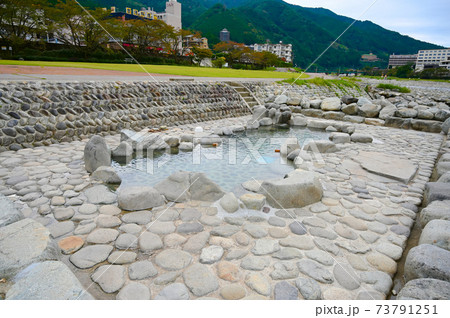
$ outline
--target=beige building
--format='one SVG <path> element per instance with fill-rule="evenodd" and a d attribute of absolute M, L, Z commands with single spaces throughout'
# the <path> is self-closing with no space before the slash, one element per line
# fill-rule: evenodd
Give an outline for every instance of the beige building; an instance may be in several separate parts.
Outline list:
<path fill-rule="evenodd" d="M 410 64 L 416 64 L 417 56 L 417 54 L 405 55 L 398 55 L 392 54 L 391 56 L 390 54 L 388 68 L 393 68 Z"/>
<path fill-rule="evenodd" d="M 450 70 L 450 49 L 440 49 L 436 50 L 420 50 L 418 53 L 416 63 L 416 71 L 421 71 L 424 69 L 429 68 L 440 67 L 444 67 Z"/>

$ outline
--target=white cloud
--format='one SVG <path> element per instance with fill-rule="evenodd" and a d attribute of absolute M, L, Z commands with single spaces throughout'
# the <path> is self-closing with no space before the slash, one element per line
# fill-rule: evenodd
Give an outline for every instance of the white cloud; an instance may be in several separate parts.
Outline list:
<path fill-rule="evenodd" d="M 338 14 L 361 20 L 369 20 L 380 25 L 385 28 L 422 40 L 445 46 L 450 48 L 450 20 L 448 17 L 450 10 L 450 1 L 446 0 L 429 0 L 426 2 L 418 0 L 379 0 L 374 3 L 375 0 L 283 0 L 286 2 L 307 7 L 321 7 L 329 9 Z M 361 15 L 372 4 L 374 5 L 362 16 Z"/>

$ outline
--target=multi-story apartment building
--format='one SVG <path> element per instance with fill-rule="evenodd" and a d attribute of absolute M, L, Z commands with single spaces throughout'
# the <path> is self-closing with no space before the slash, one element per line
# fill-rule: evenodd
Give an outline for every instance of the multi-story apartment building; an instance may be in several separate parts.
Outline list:
<path fill-rule="evenodd" d="M 281 40 L 279 43 L 275 44 L 268 43 L 264 44 L 255 44 L 248 46 L 251 48 L 256 52 L 258 52 L 267 51 L 276 55 L 280 58 L 285 60 L 286 62 L 291 63 L 292 63 L 293 58 L 292 57 L 292 44 L 283 44 Z"/>
<path fill-rule="evenodd" d="M 111 7 L 111 16 L 114 17 L 121 18 L 125 20 L 140 19 L 148 19 L 152 20 L 156 19 L 163 20 L 167 24 L 172 26 L 177 29 L 182 29 L 182 16 L 181 18 L 182 7 L 181 3 L 177 2 L 177 0 L 168 0 L 166 3 L 166 8 L 165 12 L 159 13 L 155 12 L 152 8 L 142 8 L 141 10 L 126 8 L 125 12 L 118 11 L 116 7 Z"/>
<path fill-rule="evenodd" d="M 445 67 L 450 70 L 450 49 L 439 49 L 435 50 L 420 50 L 418 53 L 416 63 L 416 71 L 421 71 L 424 69 L 428 68 L 441 67 Z"/>
<path fill-rule="evenodd" d="M 392 54 L 391 56 L 390 54 L 388 68 L 393 68 L 410 64 L 416 65 L 417 55 L 418 54 L 402 55 L 398 55 Z"/>

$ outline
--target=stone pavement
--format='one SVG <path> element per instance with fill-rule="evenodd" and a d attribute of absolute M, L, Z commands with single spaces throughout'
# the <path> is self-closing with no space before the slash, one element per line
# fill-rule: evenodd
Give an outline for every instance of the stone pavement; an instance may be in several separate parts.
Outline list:
<path fill-rule="evenodd" d="M 417 206 L 421 204 L 425 184 L 429 181 L 443 136 L 421 132 L 355 124 L 356 133 L 363 132 L 373 137 L 373 143 L 361 143 L 355 142 L 339 144 L 337 152 L 320 154 L 324 162 L 304 163 L 309 169 L 319 174 L 324 191 L 320 202 L 302 208 L 276 209 L 266 206 L 260 211 L 251 211 L 242 206 L 234 213 L 225 212 L 217 202 L 190 201 L 182 203 L 170 203 L 150 210 L 126 212 L 118 208 L 116 195 L 111 189 L 91 179 L 84 167 L 83 152 L 86 140 L 0 153 L 0 192 L 11 199 L 26 218 L 31 218 L 45 226 L 57 242 L 62 253 L 61 259 L 72 271 L 89 293 L 99 299 L 384 299 L 390 293 L 392 281 L 416 215 Z M 416 168 L 407 184 L 396 178 L 371 172 L 360 165 L 364 153 L 380 153 L 401 158 Z M 213 122 L 199 123 L 207 130 L 219 126 L 243 125 L 249 118 L 236 118 Z M 111 147 L 119 145 L 119 135 L 105 138 Z M 195 124 L 173 129 L 191 131 Z M 7 295 L 16 295 L 17 291 L 14 286 Z"/>

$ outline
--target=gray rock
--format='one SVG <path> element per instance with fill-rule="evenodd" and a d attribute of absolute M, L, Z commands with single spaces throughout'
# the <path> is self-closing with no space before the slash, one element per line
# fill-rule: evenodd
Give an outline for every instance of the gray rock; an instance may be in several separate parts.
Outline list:
<path fill-rule="evenodd" d="M 84 191 L 84 195 L 87 197 L 89 203 L 98 205 L 105 204 L 111 204 L 116 202 L 117 196 L 109 190 L 106 186 L 102 185 L 96 185 Z"/>
<path fill-rule="evenodd" d="M 252 253 L 256 255 L 264 255 L 271 254 L 280 250 L 280 247 L 277 240 L 269 239 L 259 239 L 255 241 L 255 244 L 252 250 Z"/>
<path fill-rule="evenodd" d="M 207 232 L 201 232 L 190 237 L 186 243 L 184 244 L 183 249 L 190 252 L 195 253 L 199 252 L 206 244 L 209 239 L 211 233 Z"/>
<path fill-rule="evenodd" d="M 143 284 L 134 282 L 130 282 L 124 287 L 119 292 L 116 297 L 117 300 L 150 300 L 151 295 L 150 292 L 149 288 L 147 287 Z"/>
<path fill-rule="evenodd" d="M 138 242 L 139 240 L 139 248 L 142 253 L 146 254 L 150 254 L 154 252 L 156 250 L 163 248 L 163 244 L 161 239 L 158 235 L 146 231 L 142 233 L 139 237 Z"/>
<path fill-rule="evenodd" d="M 348 115 L 354 115 L 358 113 L 358 107 L 356 103 L 350 103 L 352 104 L 345 105 L 341 108 L 342 112 Z"/>
<path fill-rule="evenodd" d="M 446 300 L 450 299 L 450 282 L 429 278 L 421 278 L 419 279 L 415 279 L 408 282 L 406 284 L 400 291 L 397 297 L 397 300 Z"/>
<path fill-rule="evenodd" d="M 341 133 L 335 132 L 336 133 L 332 133 L 329 137 L 330 140 L 336 144 L 349 143 L 351 140 L 351 138 L 349 134 L 345 133 Z"/>
<path fill-rule="evenodd" d="M 121 142 L 125 141 L 129 142 L 132 146 L 134 150 L 140 149 L 153 150 L 160 150 L 165 149 L 169 147 L 164 141 L 160 134 L 156 133 L 149 133 L 145 131 L 137 132 L 125 129 L 121 131 Z"/>
<path fill-rule="evenodd" d="M 322 192 L 322 187 L 316 174 L 308 171 L 303 171 L 299 172 L 295 171 L 295 173 L 290 174 L 288 178 L 285 179 L 264 181 L 260 189 L 261 193 L 265 195 L 269 204 L 274 207 L 286 209 L 291 208 L 298 208 L 306 206 L 321 200 L 323 191 Z"/>
<path fill-rule="evenodd" d="M 450 221 L 444 220 L 431 220 L 424 228 L 422 232 L 420 237 L 419 244 L 428 244 L 435 245 L 442 248 L 450 251 Z"/>
<path fill-rule="evenodd" d="M 219 202 L 223 209 L 229 213 L 233 213 L 237 211 L 239 208 L 239 202 L 233 192 L 228 192 L 221 198 Z"/>
<path fill-rule="evenodd" d="M 364 143 L 372 143 L 373 139 L 373 137 L 369 135 L 361 133 L 353 133 L 351 136 L 351 141 L 355 142 Z"/>
<path fill-rule="evenodd" d="M 134 263 L 130 265 L 128 270 L 129 278 L 133 280 L 140 280 L 155 276 L 159 273 L 158 272 L 157 270 L 150 261 L 145 260 L 143 261 L 134 262 Z"/>
<path fill-rule="evenodd" d="M 155 189 L 165 196 L 167 200 L 175 202 L 184 202 L 190 199 L 194 200 L 211 201 L 219 200 L 225 193 L 220 187 L 213 182 L 203 173 L 189 172 L 180 171 L 173 174 L 166 179 L 155 185 Z"/>
<path fill-rule="evenodd" d="M 91 177 L 96 180 L 98 180 L 108 184 L 120 184 L 122 180 L 121 179 L 118 175 L 113 167 L 107 166 L 100 166 L 93 172 Z"/>
<path fill-rule="evenodd" d="M 123 215 L 121 219 L 125 223 L 134 223 L 140 225 L 144 225 L 149 223 L 152 219 L 152 213 L 149 211 L 139 211 L 137 212 L 127 213 Z"/>
<path fill-rule="evenodd" d="M 166 249 L 158 254 L 155 258 L 155 263 L 159 266 L 165 269 L 170 271 L 174 271 L 182 269 L 186 267 L 191 263 L 192 259 L 191 255 L 183 251 L 172 249 Z"/>
<path fill-rule="evenodd" d="M 123 287 L 126 277 L 126 267 L 119 265 L 105 265 L 98 267 L 91 277 L 93 281 L 97 283 L 105 293 L 113 293 L 119 290 Z"/>
<path fill-rule="evenodd" d="M 437 182 L 448 183 L 450 183 L 450 172 L 445 172 L 445 173 L 441 175 Z"/>
<path fill-rule="evenodd" d="M 229 224 L 225 225 L 219 226 L 211 230 L 211 235 L 224 237 L 228 237 L 238 232 L 239 231 L 239 227 L 232 225 L 227 225 Z"/>
<path fill-rule="evenodd" d="M 443 124 L 442 123 L 442 128 L 441 128 L 443 133 L 445 134 L 449 134 L 448 133 L 450 129 L 450 118 L 447 118 Z"/>
<path fill-rule="evenodd" d="M 337 263 L 334 267 L 333 273 L 336 280 L 340 285 L 349 290 L 353 290 L 358 288 L 361 284 L 359 279 L 357 275 L 354 271 L 352 267 L 346 264 L 342 264 Z"/>
<path fill-rule="evenodd" d="M 148 209 L 164 205 L 164 199 L 156 189 L 152 187 L 148 186 L 128 186 L 126 187 L 120 187 L 118 195 L 118 203 L 120 208 L 124 210 L 133 211 Z"/>
<path fill-rule="evenodd" d="M 108 262 L 112 264 L 120 265 L 132 263 L 136 260 L 137 254 L 133 252 L 127 251 L 114 251 L 108 258 Z"/>
<path fill-rule="evenodd" d="M 418 278 L 432 278 L 450 281 L 450 251 L 438 247 L 434 245 L 422 244 L 410 250 L 407 256 L 405 264 L 405 277 L 407 281 Z"/>
<path fill-rule="evenodd" d="M 297 300 L 298 298 L 298 289 L 292 285 L 285 281 L 283 281 L 276 284 L 275 283 L 274 292 L 274 299 L 277 300 Z"/>
<path fill-rule="evenodd" d="M 391 290 L 392 282 L 390 275 L 384 272 L 380 271 L 370 271 L 366 272 L 362 272 L 360 275 L 362 281 L 373 286 L 374 289 L 384 294 L 384 295 L 388 295 Z"/>
<path fill-rule="evenodd" d="M 424 198 L 424 203 L 427 205 L 434 201 L 438 200 L 439 201 L 450 200 L 450 184 L 448 183 L 432 182 L 428 182 L 426 185 L 425 189 Z"/>
<path fill-rule="evenodd" d="M 320 300 L 322 299 L 322 295 L 320 287 L 316 280 L 309 278 L 298 278 L 295 282 L 295 283 L 301 294 L 305 300 Z"/>
<path fill-rule="evenodd" d="M 330 97 L 332 98 L 327 98 L 323 100 L 320 106 L 321 109 L 325 111 L 333 111 L 340 110 L 341 108 L 341 100 L 337 97 Z"/>
<path fill-rule="evenodd" d="M 187 300 L 190 298 L 189 293 L 189 291 L 185 285 L 181 283 L 176 283 L 169 285 L 160 291 L 160 293 L 153 299 L 158 300 Z"/>
<path fill-rule="evenodd" d="M 292 233 L 299 235 L 303 235 L 306 234 L 306 228 L 302 223 L 298 221 L 295 221 L 291 223 L 290 222 L 289 227 Z"/>
<path fill-rule="evenodd" d="M 178 145 L 179 150 L 188 151 L 189 151 L 193 150 L 194 146 L 192 142 L 181 142 L 179 146 Z"/>
<path fill-rule="evenodd" d="M 382 109 L 379 114 L 379 118 L 384 120 L 388 118 L 394 117 L 394 116 L 397 111 L 397 107 L 392 104 L 389 104 Z"/>
<path fill-rule="evenodd" d="M 84 157 L 85 167 L 88 172 L 91 173 L 101 166 L 111 166 L 111 152 L 108 146 L 103 138 L 99 136 L 93 136 L 88 142 L 85 147 L 84 152 Z"/>
<path fill-rule="evenodd" d="M 187 268 L 183 273 L 183 278 L 186 285 L 193 294 L 198 297 L 204 296 L 218 289 L 219 288 L 219 284 L 215 274 L 205 265 L 199 264 L 195 264 Z"/>
<path fill-rule="evenodd" d="M 58 246 L 51 240 L 49 231 L 42 224 L 30 219 L 24 219 L 0 228 L 0 277 L 8 279 L 14 277 L 15 274 L 32 263 L 49 260 L 58 260 L 60 256 Z"/>
<path fill-rule="evenodd" d="M 241 261 L 241 265 L 240 265 L 243 269 L 259 271 L 263 270 L 265 268 L 270 265 L 270 260 L 266 257 L 262 257 L 250 255 L 248 255 Z"/>
<path fill-rule="evenodd" d="M 83 248 L 70 256 L 70 260 L 72 264 L 79 268 L 83 269 L 90 268 L 106 260 L 112 251 L 113 247 L 109 245 L 91 245 Z"/>
<path fill-rule="evenodd" d="M 281 146 L 280 150 L 280 154 L 286 156 L 290 153 L 295 150 L 300 149 L 299 142 L 298 144 L 298 139 L 294 137 L 289 137 L 291 138 L 286 138 L 282 145 Z"/>
<path fill-rule="evenodd" d="M 299 271 L 295 263 L 296 262 L 278 262 L 273 265 L 274 270 L 270 273 L 271 278 L 274 280 L 281 280 L 297 278 L 299 274 Z"/>
<path fill-rule="evenodd" d="M 134 235 L 128 233 L 124 233 L 119 235 L 119 236 L 115 242 L 115 247 L 120 250 L 135 249 L 137 248 L 138 238 Z"/>
<path fill-rule="evenodd" d="M 241 196 L 240 195 L 240 199 L 244 204 L 247 209 L 256 210 L 258 211 L 262 209 L 266 201 L 266 197 L 265 196 L 261 194 L 251 193 L 247 193 Z"/>
<path fill-rule="evenodd" d="M 112 150 L 112 158 L 122 160 L 125 158 L 132 158 L 133 153 L 133 149 L 132 145 L 128 142 L 121 142 L 119 145 L 119 146 Z"/>
<path fill-rule="evenodd" d="M 360 115 L 361 116 L 371 118 L 377 117 L 380 111 L 381 107 L 380 105 L 376 105 L 369 103 L 367 103 L 359 107 L 358 111 Z"/>
<path fill-rule="evenodd" d="M 285 247 L 287 248 L 283 248 L 276 252 L 272 254 L 272 257 L 275 258 L 282 260 L 287 260 L 299 258 L 302 258 L 302 254 L 299 249 L 290 247 Z"/>
<path fill-rule="evenodd" d="M 418 113 L 418 111 L 414 109 L 408 108 L 401 108 L 396 111 L 396 115 L 397 117 L 408 118 L 413 118 L 417 117 Z"/>
<path fill-rule="evenodd" d="M 436 166 L 436 173 L 438 178 L 439 178 L 443 175 L 448 172 L 450 172 L 450 161 L 446 161 L 440 160 Z"/>
<path fill-rule="evenodd" d="M 450 221 L 450 200 L 446 200 L 442 201 L 435 201 L 431 202 L 428 206 L 421 211 L 419 218 L 419 222 L 422 227 L 425 227 L 428 222 L 435 219 L 440 219 Z"/>
<path fill-rule="evenodd" d="M 2 194 L 0 192 L 0 227 L 6 226 L 13 223 L 18 221 L 24 218 L 23 214 L 15 208 L 13 204 L 10 200 L 10 199 L 6 197 Z"/>
<path fill-rule="evenodd" d="M 334 279 L 332 274 L 320 264 L 314 261 L 306 259 L 302 260 L 300 260 L 297 264 L 298 267 L 301 272 L 320 282 L 330 284 L 334 282 Z"/>
<path fill-rule="evenodd" d="M 248 287 L 249 287 L 256 292 L 260 294 L 265 296 L 269 296 L 271 293 L 271 285 L 268 279 L 263 275 L 259 273 L 250 273 L 246 278 L 245 282 Z"/>
<path fill-rule="evenodd" d="M 198 233 L 202 231 L 203 231 L 204 228 L 203 225 L 197 222 L 193 222 L 189 223 L 181 223 L 177 228 L 177 232 L 180 233 L 187 234 Z"/>
<path fill-rule="evenodd" d="M 304 146 L 303 150 L 308 151 L 310 151 L 316 153 L 333 153 L 338 151 L 338 149 L 334 143 L 328 140 L 314 140 L 316 141 L 311 141 L 306 145 Z"/>
<path fill-rule="evenodd" d="M 39 263 L 33 263 L 17 274 L 14 279 L 14 283 L 6 294 L 6 300 L 92 300 L 93 298 L 83 287 L 75 276 L 67 266 L 61 262 L 57 261 L 47 261 Z"/>
<path fill-rule="evenodd" d="M 86 241 L 86 242 L 96 244 L 105 244 L 110 243 L 116 240 L 120 232 L 114 229 L 105 229 L 101 228 L 103 229 L 97 229 L 93 231 L 87 236 Z"/>
<path fill-rule="evenodd" d="M 212 264 L 220 260 L 222 257 L 224 253 L 224 249 L 220 246 L 214 245 L 210 246 L 202 249 L 200 256 L 200 262 L 204 264 Z"/>
<path fill-rule="evenodd" d="M 303 117 L 304 116 L 299 116 L 294 114 L 291 118 L 289 122 L 290 125 L 292 126 L 303 127 L 307 126 L 307 118 Z"/>
<path fill-rule="evenodd" d="M 266 117 L 259 120 L 259 125 L 262 126 L 269 126 L 273 124 L 273 122 L 271 118 Z"/>

